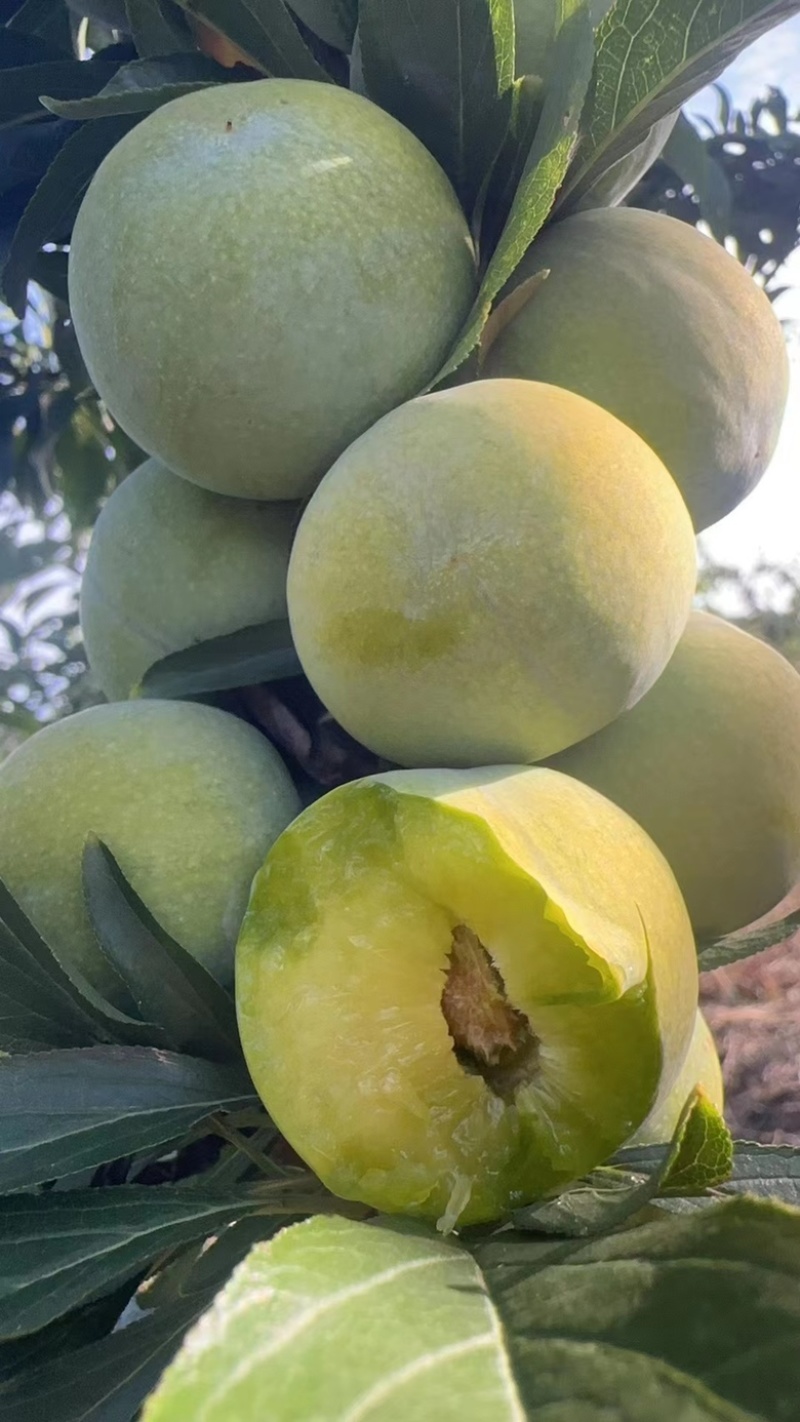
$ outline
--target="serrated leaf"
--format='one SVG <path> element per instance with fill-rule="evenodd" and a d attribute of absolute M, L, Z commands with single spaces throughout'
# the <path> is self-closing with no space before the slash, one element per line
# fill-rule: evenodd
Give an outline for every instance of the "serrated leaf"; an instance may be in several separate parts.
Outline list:
<path fill-rule="evenodd" d="M 747 45 L 800 9 L 800 0 L 717 0 L 691 4 L 689 0 L 618 0 L 597 30 L 597 52 L 592 87 L 582 125 L 583 137 L 580 153 L 564 192 L 577 197 L 605 171 L 638 146 L 651 126 L 720 74 Z"/>
<path fill-rule="evenodd" d="M 0 124 L 31 118 L 42 118 L 41 95 L 52 92 L 70 100 L 94 94 L 106 84 L 117 72 L 119 65 L 99 59 L 89 62 L 61 59 L 4 70 L 0 90 Z"/>
<path fill-rule="evenodd" d="M 195 1188 L 166 1185 L 156 1187 L 130 1186 L 69 1192 L 13 1196 L 0 1200 L 0 1236 L 3 1240 L 4 1267 L 0 1279 L 0 1338 L 15 1339 L 39 1330 L 70 1311 L 106 1293 L 143 1270 L 161 1254 L 195 1238 L 210 1236 L 242 1215 L 254 1212 L 258 1205 L 244 1191 L 226 1195 Z"/>
<path fill-rule="evenodd" d="M 2 286 L 7 304 L 20 316 L 24 313 L 27 282 L 34 257 L 47 241 L 64 241 L 66 229 L 70 228 L 82 196 L 102 159 L 137 120 L 135 115 L 100 119 L 82 126 L 67 138 L 27 206 L 15 233 L 2 274 Z"/>
<path fill-rule="evenodd" d="M 0 1059 L 0 1098 L 4 1104 L 0 1121 L 0 1191 L 13 1191 L 76 1172 L 176 1139 L 214 1112 L 241 1109 L 254 1103 L 254 1097 L 242 1073 L 196 1059 L 145 1047 L 95 1047 Z"/>
<path fill-rule="evenodd" d="M 139 57 L 143 60 L 173 54 L 179 51 L 196 52 L 196 44 L 181 9 L 170 0 L 124 0 L 131 34 Z"/>
<path fill-rule="evenodd" d="M 508 127 L 489 179 L 483 207 L 481 227 L 481 250 L 485 255 L 493 252 L 507 220 L 528 159 L 542 114 L 544 99 L 544 85 L 537 76 L 522 76 L 514 81 L 511 93 L 511 104 Z"/>
<path fill-rule="evenodd" d="M 41 99 L 44 107 L 62 117 L 75 120 L 87 120 L 125 114 L 146 114 L 184 94 L 230 80 L 227 72 L 213 60 L 203 55 L 183 53 L 155 59 L 133 61 L 121 67 L 99 93 L 84 99 L 51 98 L 48 93 Z"/>
<path fill-rule="evenodd" d="M 83 880 L 88 913 L 101 948 L 130 991 L 144 1019 L 162 1027 L 171 1048 L 217 1062 L 242 1061 L 234 1002 L 205 968 L 165 932 L 129 884 L 109 849 L 96 838 L 89 838 L 83 854 Z"/>
<path fill-rule="evenodd" d="M 659 1192 L 663 1197 L 698 1194 L 723 1184 L 730 1178 L 733 1158 L 733 1141 L 721 1115 L 711 1100 L 700 1090 L 696 1095 L 685 1121 L 679 1128 L 678 1150 L 668 1167 L 660 1186 Z"/>
<path fill-rule="evenodd" d="M 367 94 L 418 136 L 447 173 L 467 213 L 471 212 L 488 167 L 498 151 L 509 122 L 513 76 L 513 0 L 443 0 L 434 6 L 427 0 L 361 0 L 359 11 L 361 58 Z"/>
<path fill-rule="evenodd" d="M 579 201 L 573 205 L 567 202 L 563 205 L 570 211 L 619 205 L 625 200 L 661 154 L 673 130 L 678 117 L 678 113 L 667 115 L 652 126 L 641 143 L 628 154 L 599 175 L 597 180 L 584 189 Z"/>
<path fill-rule="evenodd" d="M 294 649 L 288 619 L 280 619 L 214 638 L 169 655 L 157 662 L 145 673 L 138 694 L 147 697 L 174 699 L 283 679 L 301 674 L 302 667 Z"/>
<path fill-rule="evenodd" d="M 329 77 L 314 58 L 301 36 L 283 0 L 179 0 L 182 9 L 210 25 L 242 50 L 244 54 L 266 73 L 274 77 L 293 77 L 328 82 Z"/>
<path fill-rule="evenodd" d="M 731 1177 L 725 1187 L 725 1192 L 743 1193 L 776 1199 L 787 1205 L 800 1206 L 800 1147 L 785 1145 L 772 1146 L 743 1141 L 735 1141 Z"/>
<path fill-rule="evenodd" d="M 477 345 L 495 300 L 508 281 L 549 215 L 568 168 L 577 138 L 580 116 L 590 77 L 594 52 L 594 36 L 588 6 L 583 2 L 562 26 L 554 47 L 551 80 L 536 133 L 506 225 L 483 280 L 473 308 L 451 354 L 431 385 L 438 386 L 457 370 Z"/>
<path fill-rule="evenodd" d="M 359 7 L 358 0 L 290 0 L 290 7 L 310 30 L 326 43 L 348 54 L 351 49 L 357 24 Z"/>
<path fill-rule="evenodd" d="M 795 911 L 786 917 L 762 927 L 745 932 L 738 932 L 698 946 L 698 964 L 701 972 L 708 972 L 757 954 L 787 940 L 800 926 L 800 911 Z"/>
<path fill-rule="evenodd" d="M 682 183 L 691 185 L 699 202 L 700 214 L 708 224 L 718 241 L 723 241 L 731 228 L 732 192 L 725 171 L 716 161 L 694 127 L 684 114 L 680 114 L 663 150 L 663 159 L 678 176 Z"/>

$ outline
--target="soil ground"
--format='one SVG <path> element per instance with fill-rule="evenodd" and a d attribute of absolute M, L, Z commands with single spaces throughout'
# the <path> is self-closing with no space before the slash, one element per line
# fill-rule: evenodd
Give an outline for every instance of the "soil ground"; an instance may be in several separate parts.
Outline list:
<path fill-rule="evenodd" d="M 788 1143 L 800 1146 L 800 931 L 790 939 L 766 952 L 702 977 L 701 1002 L 720 1051 L 726 1083 L 726 1118 L 735 1137 L 773 1144 Z M 767 922 L 800 908 L 800 887 L 763 921 Z"/>

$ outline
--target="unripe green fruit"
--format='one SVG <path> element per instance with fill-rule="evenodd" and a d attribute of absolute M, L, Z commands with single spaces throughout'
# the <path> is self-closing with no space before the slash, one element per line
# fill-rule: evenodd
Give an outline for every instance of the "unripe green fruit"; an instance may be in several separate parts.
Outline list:
<path fill-rule="evenodd" d="M 423 397 L 391 413 L 344 453 L 313 497 L 301 521 L 290 560 L 288 600 L 295 645 L 309 679 L 328 708 L 352 735 L 375 752 L 399 764 L 463 766 L 535 761 L 590 734 L 639 699 L 662 671 L 686 623 L 695 584 L 695 548 L 690 519 L 675 485 L 651 450 L 630 430 L 598 407 L 566 391 L 522 381 L 486 381 Z"/>
<path fill-rule="evenodd" d="M 37 732 L 0 766 L 0 877 L 64 964 L 73 964 L 101 991 L 113 992 L 115 979 L 97 945 L 84 902 L 81 864 L 86 837 L 94 834 L 108 845 L 130 883 L 163 927 L 227 986 L 232 979 L 233 951 L 254 874 L 269 847 L 299 809 L 299 799 L 277 752 L 258 732 L 228 714 L 205 706 L 174 702 L 138 701 L 91 708 Z"/>
<path fill-rule="evenodd" d="M 278 1128 L 333 1192 L 381 1210 L 423 1216 L 445 1228 L 492 1219 L 586 1173 L 628 1139 L 673 1084 L 692 1038 L 697 1002 L 697 958 L 685 908 L 668 865 L 642 830 L 621 811 L 577 782 L 548 770 L 504 767 L 467 772 L 401 771 L 337 789 L 307 809 L 278 840 L 256 880 L 236 954 L 237 1007 L 243 1046 L 255 1085 Z"/>
<path fill-rule="evenodd" d="M 666 1099 L 659 1103 L 628 1144 L 639 1146 L 664 1144 L 672 1140 L 684 1108 L 692 1093 L 698 1086 L 721 1115 L 724 1107 L 724 1084 L 722 1070 L 714 1039 L 702 1013 L 698 1010 L 694 1033 L 683 1065 L 676 1081 Z"/>
<path fill-rule="evenodd" d="M 293 532 L 298 515 L 297 506 L 232 499 L 202 489 L 178 477 L 153 458 L 139 467 L 117 488 L 102 511 L 93 532 L 81 590 L 81 622 L 88 659 L 95 682 L 110 699 L 126 699 L 138 685 L 147 669 L 166 655 L 204 640 L 286 616 L 286 575 Z"/>
<path fill-rule="evenodd" d="M 613 207 L 583 212 L 552 226 L 533 244 L 514 276 L 515 284 L 545 269 L 550 275 L 489 349 L 482 372 L 489 377 L 519 377 L 561 385 L 598 403 L 636 430 L 658 454 L 678 484 L 699 531 L 734 509 L 761 478 L 775 450 L 788 394 L 788 362 L 782 330 L 768 300 L 749 275 L 724 249 L 683 222 L 646 211 Z"/>
<path fill-rule="evenodd" d="M 274 79 L 197 90 L 159 108 L 122 139 L 99 167 L 78 213 L 70 250 L 70 303 L 81 350 L 94 383 L 117 420 L 140 445 L 176 472 L 209 489 L 245 497 L 289 500 L 309 493 L 342 449 L 386 411 L 418 391 L 436 372 L 466 315 L 476 287 L 474 254 L 463 212 L 442 170 L 419 141 L 382 109 L 334 84 Z"/>
<path fill-rule="evenodd" d="M 556 757 L 552 765 L 594 787 L 627 811 L 646 829 L 669 861 L 683 893 L 698 937 L 709 938 L 743 928 L 778 903 L 800 878 L 800 676 L 782 656 L 762 642 L 712 615 L 694 612 L 665 673 L 637 706 L 593 737 Z"/>

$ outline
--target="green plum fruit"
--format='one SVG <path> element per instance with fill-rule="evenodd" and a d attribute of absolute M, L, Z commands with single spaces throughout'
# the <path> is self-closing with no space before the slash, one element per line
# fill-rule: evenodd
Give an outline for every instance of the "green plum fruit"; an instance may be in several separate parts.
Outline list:
<path fill-rule="evenodd" d="M 780 654 L 757 639 L 712 615 L 695 611 L 664 674 L 637 706 L 599 733 L 553 759 L 552 765 L 597 789 L 632 815 L 658 844 L 676 875 L 698 937 L 706 940 L 745 927 L 777 904 L 800 878 L 800 676 Z"/>
<path fill-rule="evenodd" d="M 286 578 L 291 542 L 298 513 L 296 505 L 234 499 L 209 492 L 174 475 L 157 460 L 150 459 L 125 479 L 107 502 L 94 528 L 81 590 L 81 623 L 88 658 L 95 682 L 110 699 L 124 699 L 132 693 L 149 667 L 166 655 L 198 642 L 286 616 Z"/>
<path fill-rule="evenodd" d="M 474 251 L 463 212 L 444 173 L 420 142 L 384 110 L 334 84 L 271 79 L 197 90 L 158 108 L 115 145 L 94 176 L 76 219 L 69 260 L 70 303 L 80 347 L 93 381 L 119 423 L 148 452 L 200 486 L 233 496 L 289 500 L 307 495 L 344 447 L 386 411 L 416 393 L 437 373 L 471 304 L 476 284 Z"/>
<path fill-rule="evenodd" d="M 82 884 L 82 854 L 87 837 L 94 834 L 108 845 L 129 881 L 161 925 L 226 986 L 232 982 L 234 948 L 254 875 L 270 846 L 300 808 L 296 791 L 276 751 L 257 731 L 227 713 L 201 705 L 176 702 L 132 701 L 87 709 L 42 730 L 21 745 L 0 767 L 0 877 L 65 966 L 73 965 L 102 992 L 113 993 L 116 981 L 96 942 L 85 905 Z"/>
<path fill-rule="evenodd" d="M 700 1089 L 721 1115 L 724 1107 L 724 1084 L 722 1070 L 714 1038 L 702 1013 L 698 1009 L 695 1028 L 685 1060 L 671 1091 L 658 1105 L 629 1142 L 631 1146 L 661 1145 L 672 1140 L 687 1101 L 696 1088 Z"/>
<path fill-rule="evenodd" d="M 602 208 L 581 212 L 549 227 L 533 244 L 515 273 L 514 284 L 546 269 L 548 277 L 487 350 L 482 369 L 486 377 L 519 377 L 561 385 L 594 401 L 635 429 L 660 457 L 680 487 L 698 530 L 713 524 L 738 505 L 760 479 L 776 447 L 788 393 L 788 358 L 781 328 L 768 299 L 733 256 L 689 225 L 656 213 L 626 208 Z"/>
<path fill-rule="evenodd" d="M 501 767 L 471 771 L 398 771 L 336 789 L 307 809 L 277 841 L 255 881 L 236 954 L 236 996 L 241 1037 L 251 1075 L 266 1108 L 287 1139 L 334 1193 L 384 1211 L 435 1219 L 443 1229 L 493 1219 L 591 1170 L 628 1139 L 675 1083 L 694 1029 L 698 988 L 696 952 L 685 907 L 667 863 L 639 826 L 616 807 L 576 781 L 543 768 Z"/>
<path fill-rule="evenodd" d="M 696 556 L 691 521 L 675 485 L 653 452 L 620 421 L 573 393 L 528 381 L 481 381 L 417 399 L 389 414 L 348 449 L 325 478 L 301 518 L 290 561 L 287 599 L 295 644 L 307 675 L 330 711 L 354 737 L 378 754 L 400 765 L 459 766 L 534 762 L 592 733 L 640 698 L 666 665 L 688 617 L 695 584 Z"/>

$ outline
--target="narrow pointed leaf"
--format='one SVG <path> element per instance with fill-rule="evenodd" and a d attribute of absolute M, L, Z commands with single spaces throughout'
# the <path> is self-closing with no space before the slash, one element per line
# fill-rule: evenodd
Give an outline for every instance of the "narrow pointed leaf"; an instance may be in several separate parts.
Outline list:
<path fill-rule="evenodd" d="M 760 928 L 725 936 L 712 942 L 698 945 L 698 963 L 701 972 L 707 972 L 757 954 L 789 939 L 800 927 L 800 911 L 795 911 L 786 917 Z"/>
<path fill-rule="evenodd" d="M 120 65 L 99 60 L 89 63 L 76 60 L 63 59 L 56 61 L 50 61 L 4 70 L 0 90 L 0 124 L 42 116 L 41 94 L 54 93 L 66 99 L 77 99 L 97 93 L 117 72 Z"/>
<path fill-rule="evenodd" d="M 144 1019 L 163 1028 L 171 1048 L 213 1061 L 241 1061 L 241 1050 L 233 1001 L 206 969 L 162 929 L 127 881 L 109 849 L 97 839 L 90 839 L 83 853 L 83 877 L 88 912 L 100 946 L 128 988 Z"/>
<path fill-rule="evenodd" d="M 718 241 L 722 241 L 731 230 L 732 192 L 724 169 L 716 161 L 690 121 L 681 113 L 663 150 L 663 159 L 685 184 L 691 185 L 699 202 L 701 216 L 708 224 Z"/>
<path fill-rule="evenodd" d="M 240 1109 L 255 1102 L 247 1081 L 240 1072 L 188 1057 L 142 1047 L 95 1047 L 0 1059 L 0 1097 L 4 1106 L 0 1118 L 0 1191 L 12 1191 L 99 1165 L 180 1137 L 213 1112 Z"/>
<path fill-rule="evenodd" d="M 182 50 L 196 53 L 196 45 L 183 13 L 171 0 L 125 0 L 130 31 L 139 57 L 143 60 L 173 54 Z"/>
<path fill-rule="evenodd" d="M 302 668 L 293 645 L 288 620 L 284 619 L 250 627 L 206 641 L 169 655 L 153 665 L 143 678 L 139 694 L 149 697 L 174 699 L 283 679 L 301 674 Z"/>
<path fill-rule="evenodd" d="M 290 7 L 308 28 L 326 43 L 346 53 L 350 52 L 358 20 L 359 0 L 290 0 Z"/>
<path fill-rule="evenodd" d="M 42 101 L 44 107 L 64 118 L 79 120 L 87 120 L 125 114 L 145 114 L 184 94 L 225 81 L 228 73 L 213 60 L 199 54 L 175 54 L 160 59 L 134 61 L 122 67 L 99 92 L 88 98 L 80 99 L 52 98 L 48 91 Z"/>
<path fill-rule="evenodd" d="M 283 0 L 180 0 L 181 8 L 191 15 L 207 23 L 241 49 L 245 55 L 266 73 L 274 77 L 292 77 L 326 81 L 329 77 L 313 57 Z"/>

